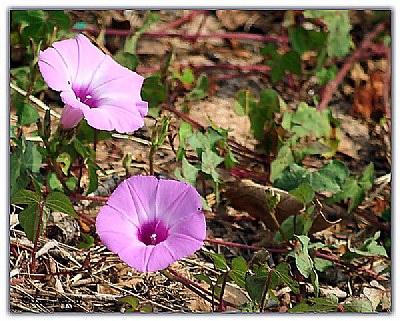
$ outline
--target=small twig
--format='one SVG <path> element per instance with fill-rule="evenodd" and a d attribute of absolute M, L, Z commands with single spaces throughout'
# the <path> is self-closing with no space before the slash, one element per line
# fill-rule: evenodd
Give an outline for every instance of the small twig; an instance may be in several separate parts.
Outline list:
<path fill-rule="evenodd" d="M 186 286 L 197 289 L 198 291 L 202 293 L 201 297 L 210 302 L 212 302 L 212 300 L 213 294 L 207 290 L 203 288 L 194 282 L 180 274 L 172 268 L 168 267 L 166 270 L 172 274 L 176 277 L 176 280 L 180 282 Z M 234 304 L 224 300 L 222 300 L 222 304 L 225 306 L 238 307 Z M 206 296 L 203 295 L 205 294 L 211 297 L 210 298 Z"/>
<path fill-rule="evenodd" d="M 93 149 L 96 154 L 97 147 L 98 137 L 98 133 L 97 129 L 94 128 L 93 146 Z"/>
<path fill-rule="evenodd" d="M 96 38 L 92 36 L 89 32 L 85 31 L 82 31 L 83 34 L 87 37 L 95 44 L 99 47 L 99 49 L 103 51 L 106 55 L 112 56 L 112 55 L 108 49 L 98 42 Z M 102 30 L 103 31 L 99 31 L 99 33 L 104 31 Z"/>
<path fill-rule="evenodd" d="M 30 267 L 32 275 L 33 274 L 35 274 L 36 270 L 36 254 L 38 249 L 39 239 L 41 232 L 42 223 L 43 217 L 43 206 L 44 206 L 42 202 L 40 202 L 39 205 L 39 213 L 38 224 L 35 237 L 33 249 L 31 253 L 31 262 Z"/>
<path fill-rule="evenodd" d="M 337 88 L 352 67 L 354 63 L 358 60 L 362 52 L 367 49 L 371 42 L 380 32 L 384 30 L 384 23 L 379 23 L 371 33 L 368 33 L 358 48 L 354 50 L 353 54 L 346 59 L 344 65 L 337 74 L 336 78 L 328 83 L 325 88 L 324 92 L 322 96 L 321 102 L 318 107 L 318 110 L 322 110 L 326 108 L 331 100 Z"/>
<path fill-rule="evenodd" d="M 224 305 L 223 297 L 225 290 L 226 285 L 229 273 L 229 271 L 226 271 L 224 275 L 224 277 L 222 282 L 220 295 L 219 300 L 220 300 L 219 309 L 220 312 L 225 312 L 226 310 L 225 306 Z"/>
<path fill-rule="evenodd" d="M 208 12 L 207 11 L 203 13 L 203 16 L 201 21 L 199 25 L 196 33 L 194 34 L 196 35 L 200 35 L 200 33 L 205 24 L 206 20 L 208 16 Z"/>
<path fill-rule="evenodd" d="M 36 104 L 39 107 L 43 110 L 46 111 L 46 110 L 50 110 L 50 114 L 55 117 L 59 119 L 61 118 L 61 115 L 57 113 L 40 100 L 32 95 L 27 95 L 27 92 L 16 85 L 12 83 L 10 83 L 10 88 L 14 89 L 16 91 L 23 96 L 25 96 L 29 97 L 29 100 Z"/>

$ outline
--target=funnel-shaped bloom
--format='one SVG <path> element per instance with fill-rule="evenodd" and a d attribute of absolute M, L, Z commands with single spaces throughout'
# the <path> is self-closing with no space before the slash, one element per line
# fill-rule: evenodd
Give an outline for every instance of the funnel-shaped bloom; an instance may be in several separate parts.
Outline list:
<path fill-rule="evenodd" d="M 135 269 L 142 272 L 158 271 L 167 268 L 171 263 L 188 256 L 202 247 L 206 234 L 206 227 L 205 218 L 201 209 L 201 199 L 195 188 L 188 184 L 179 181 L 159 179 L 152 176 L 134 176 L 122 182 L 109 198 L 106 205 L 101 208 L 96 220 L 96 230 L 102 241 L 112 252 L 117 253 L 122 260 Z"/>
<path fill-rule="evenodd" d="M 140 93 L 144 78 L 132 71 L 120 65 L 109 56 L 103 53 L 96 47 L 83 35 L 78 35 L 75 39 L 71 39 L 55 42 L 53 46 L 40 53 L 38 62 L 40 71 L 44 79 L 51 89 L 61 92 L 61 98 L 65 105 L 61 119 L 61 124 L 66 128 L 71 128 L 77 125 L 81 119 L 85 118 L 90 126 L 102 130 L 115 130 L 121 133 L 132 132 L 144 125 L 143 117 L 147 114 L 148 108 L 147 102 L 142 101 Z"/>

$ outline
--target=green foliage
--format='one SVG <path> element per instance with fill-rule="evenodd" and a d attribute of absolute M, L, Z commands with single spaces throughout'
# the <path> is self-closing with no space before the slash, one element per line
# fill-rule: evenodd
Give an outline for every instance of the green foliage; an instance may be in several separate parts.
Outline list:
<path fill-rule="evenodd" d="M 177 71 L 173 71 L 172 76 L 173 74 L 173 78 L 179 79 L 183 84 L 187 85 L 191 85 L 195 80 L 195 76 L 193 72 L 190 68 L 189 69 L 188 67 L 184 69 L 182 73 L 180 73 Z M 207 87 L 204 89 L 207 90 Z"/>
<path fill-rule="evenodd" d="M 88 249 L 94 246 L 95 241 L 93 237 L 90 235 L 86 233 L 81 233 L 81 236 L 83 240 L 77 244 L 77 248 L 82 249 Z"/>
<path fill-rule="evenodd" d="M 380 231 L 377 231 L 374 236 L 365 240 L 363 244 L 356 248 L 349 248 L 347 252 L 342 256 L 342 259 L 350 261 L 355 258 L 366 257 L 388 257 L 385 248 L 376 241 L 380 238 Z"/>
<path fill-rule="evenodd" d="M 22 101 L 19 101 L 18 105 L 17 103 L 17 108 L 18 124 L 22 126 L 26 126 L 36 122 L 37 121 L 39 117 L 39 113 L 38 112 L 34 107 L 27 103 Z"/>
<path fill-rule="evenodd" d="M 148 114 L 156 118 L 160 110 L 159 105 L 166 101 L 168 94 L 168 90 L 165 84 L 161 73 L 156 73 L 151 76 L 146 78 L 144 81 L 142 89 L 142 99 L 148 102 L 150 110 Z"/>
<path fill-rule="evenodd" d="M 318 297 L 319 289 L 319 282 L 318 275 L 315 270 L 314 263 L 308 252 L 310 239 L 304 235 L 295 235 L 295 237 L 299 242 L 298 246 L 289 254 L 295 258 L 296 266 L 299 272 L 306 278 L 311 277 L 311 281 L 314 287 L 314 292 L 316 297 Z"/>
<path fill-rule="evenodd" d="M 208 251 L 204 251 L 204 253 L 210 257 L 213 261 L 214 266 L 216 269 L 223 270 L 227 270 L 228 268 L 228 266 L 224 257 L 222 254 L 219 254 L 214 252 Z"/>
<path fill-rule="evenodd" d="M 13 10 L 11 13 L 11 28 L 19 27 L 21 31 L 20 35 L 23 42 L 28 47 L 31 38 L 38 43 L 42 40 L 50 42 L 49 37 L 54 34 L 55 31 L 64 30 L 68 30 L 71 25 L 71 20 L 67 14 L 60 10 L 50 10 L 46 11 L 42 10 Z"/>
<path fill-rule="evenodd" d="M 282 55 L 278 53 L 276 45 L 268 44 L 261 50 L 261 54 L 266 57 L 266 64 L 271 67 L 270 75 L 270 79 L 272 83 L 277 83 L 275 82 L 280 81 L 286 72 L 298 75 L 300 75 L 302 70 L 302 63 L 301 58 L 298 52 L 294 50 L 288 51 Z"/>
<path fill-rule="evenodd" d="M 374 168 L 372 162 L 363 172 L 358 179 L 353 175 L 349 175 L 344 182 L 340 191 L 333 196 L 324 200 L 327 202 L 336 202 L 344 200 L 344 201 L 348 201 L 348 212 L 350 213 L 360 205 L 364 199 L 367 191 L 373 186 L 374 176 Z"/>
<path fill-rule="evenodd" d="M 287 311 L 293 313 L 314 312 L 338 312 L 338 297 L 331 295 L 330 296 L 318 298 L 311 298 L 305 299 L 301 302 L 292 308 Z"/>
<path fill-rule="evenodd" d="M 43 157 L 40 151 L 40 147 L 36 146 L 33 142 L 27 141 L 23 135 L 21 140 L 14 140 L 17 144 L 12 150 L 10 158 L 10 192 L 11 196 L 21 189 L 24 189 L 31 181 L 35 181 L 39 190 L 43 180 L 39 172 L 42 165 L 42 161 Z"/>
<path fill-rule="evenodd" d="M 240 116 L 248 116 L 251 124 L 251 130 L 255 138 L 261 142 L 265 142 L 270 145 L 272 142 L 268 140 L 266 133 L 272 132 L 274 128 L 274 115 L 280 111 L 278 95 L 273 89 L 266 88 L 260 94 L 258 103 L 251 92 L 247 90 L 241 90 L 235 95 L 234 111 Z"/>
<path fill-rule="evenodd" d="M 256 265 L 253 269 L 252 273 L 247 275 L 245 285 L 249 295 L 252 300 L 256 303 L 260 303 L 268 281 L 270 275 L 271 273 L 268 295 L 273 298 L 275 297 L 271 289 L 275 289 L 282 284 L 289 287 L 295 294 L 299 294 L 299 286 L 298 282 L 294 279 L 291 273 L 289 264 L 285 263 L 280 263 L 275 269 L 271 269 L 265 264 L 260 265 Z"/>
<path fill-rule="evenodd" d="M 55 191 L 50 193 L 47 197 L 45 201 L 45 207 L 46 205 L 49 209 L 67 214 L 75 218 L 79 218 L 74 209 L 71 202 L 67 196 L 63 193 L 58 191 Z"/>
<path fill-rule="evenodd" d="M 328 29 L 328 34 L 326 42 L 326 46 L 327 54 L 329 58 L 340 58 L 346 56 L 349 52 L 353 44 L 350 32 L 352 29 L 348 10 L 305 10 L 303 15 L 307 18 L 311 18 L 318 19 L 324 22 Z"/>
<path fill-rule="evenodd" d="M 204 75 L 199 75 L 201 76 L 197 79 L 195 88 L 190 91 L 186 96 L 189 101 L 200 100 L 206 97 L 207 96 L 208 84 L 208 80 L 206 76 Z"/>
<path fill-rule="evenodd" d="M 312 201 L 315 195 L 314 189 L 308 184 L 302 184 L 297 187 L 289 192 L 290 194 L 294 196 L 305 205 L 306 205 Z"/>
<path fill-rule="evenodd" d="M 248 266 L 247 263 L 243 257 L 239 256 L 232 259 L 231 268 L 230 272 L 229 270 L 229 275 L 232 280 L 241 287 L 245 289 L 245 282 L 246 274 L 248 270 Z"/>
<path fill-rule="evenodd" d="M 298 215 L 294 216 L 290 216 L 283 221 L 280 225 L 280 230 L 278 230 L 274 236 L 273 240 L 276 244 L 277 243 L 281 242 L 286 240 L 284 239 L 292 240 L 295 234 L 303 234 L 304 230 L 304 219 L 302 215 Z M 285 237 L 285 238 L 282 236 L 282 232 Z M 294 230 L 295 228 L 296 226 L 296 231 Z M 296 219 L 296 223 L 295 225 L 295 221 Z"/>
<path fill-rule="evenodd" d="M 290 27 L 288 30 L 288 36 L 293 49 L 296 52 L 301 56 L 308 51 L 313 51 L 320 52 L 324 48 L 327 36 L 326 32 L 322 32 L 314 30 L 308 30 L 302 27 Z"/>
<path fill-rule="evenodd" d="M 116 61 L 123 66 L 129 69 L 135 71 L 139 63 L 139 61 L 136 55 L 131 53 L 127 52 L 118 51 L 113 57 L 115 61 Z"/>
<path fill-rule="evenodd" d="M 353 300 L 344 304 L 343 303 L 344 311 L 347 312 L 365 313 L 369 313 L 373 312 L 373 310 L 371 302 L 369 300 L 361 299 L 356 299 L 358 300 Z"/>
<path fill-rule="evenodd" d="M 55 191 L 50 193 L 43 203 L 42 198 L 37 192 L 30 191 L 32 190 L 21 189 L 14 194 L 11 198 L 11 203 L 19 205 L 27 205 L 27 207 L 19 213 L 19 221 L 29 239 L 33 242 L 35 241 L 38 231 L 41 234 L 45 228 L 51 211 L 58 211 L 72 216 L 76 218 L 80 217 L 75 212 L 71 203 L 67 196 L 61 192 Z M 40 223 L 40 229 L 38 228 Z"/>
<path fill-rule="evenodd" d="M 298 163 L 307 155 L 321 155 L 325 157 L 330 157 L 335 153 L 339 143 L 337 131 L 337 122 L 333 117 L 330 110 L 326 109 L 320 112 L 304 103 L 300 103 L 295 111 L 287 111 L 283 113 L 282 122 L 282 129 L 284 129 L 284 135 L 280 138 L 283 142 L 274 161 L 271 164 L 271 168 L 270 181 L 275 182 L 281 175 L 285 168 L 293 163 Z M 294 189 L 296 186 L 292 187 L 287 189 Z"/>
<path fill-rule="evenodd" d="M 86 193 L 89 194 L 93 192 L 97 189 L 98 185 L 98 179 L 97 170 L 103 170 L 95 163 L 95 153 L 93 149 L 89 145 L 85 146 L 81 141 L 76 138 L 73 141 L 73 145 L 77 153 L 82 156 L 84 163 L 87 168 L 89 176 L 89 184 Z"/>
<path fill-rule="evenodd" d="M 322 69 L 316 71 L 317 83 L 322 86 L 323 85 L 327 84 L 330 81 L 336 78 L 338 70 L 337 66 L 336 65 L 332 65 L 332 66 L 324 68 L 320 68 Z"/>
<path fill-rule="evenodd" d="M 37 236 L 38 231 L 40 236 L 41 235 L 46 226 L 46 225 L 50 212 L 48 208 L 37 203 L 30 205 L 19 213 L 19 219 L 20 223 L 24 230 L 26 235 L 30 241 L 34 242 Z M 41 220 L 39 219 L 41 215 Z M 39 212 L 42 211 L 42 214 Z"/>
<path fill-rule="evenodd" d="M 219 175 L 217 168 L 220 164 L 224 163 L 227 168 L 232 168 L 237 161 L 234 156 L 228 144 L 228 130 L 220 128 L 210 120 L 211 126 L 207 128 L 205 132 L 197 131 L 193 132 L 191 124 L 182 121 L 178 132 L 180 143 L 176 158 L 182 161 L 182 168 L 176 168 L 174 172 L 175 177 L 182 181 L 188 182 L 195 187 L 199 176 L 203 179 L 205 178 L 213 180 L 214 186 L 214 191 L 218 203 L 219 195 L 218 189 L 219 179 Z M 187 159 L 185 155 L 189 148 L 196 152 L 199 162 L 193 165 Z M 203 208 L 207 210 L 211 210 L 206 201 L 202 199 Z"/>
<path fill-rule="evenodd" d="M 136 297 L 132 296 L 128 296 L 120 298 L 119 297 L 119 301 L 123 303 L 126 303 L 130 305 L 131 306 L 124 311 L 128 312 L 136 312 L 139 305 L 139 301 Z"/>
<path fill-rule="evenodd" d="M 14 204 L 26 205 L 37 204 L 41 201 L 41 197 L 37 193 L 30 190 L 22 189 L 17 192 L 11 197 L 11 203 Z"/>
<path fill-rule="evenodd" d="M 374 176 L 374 168 L 372 163 L 365 169 L 358 179 L 352 175 L 345 164 L 337 160 L 333 160 L 317 171 L 311 171 L 296 164 L 290 164 L 281 171 L 279 176 L 274 178 L 274 186 L 286 190 L 294 190 L 303 184 L 309 185 L 316 192 L 331 192 L 333 195 L 325 200 L 325 202 L 336 202 L 344 200 L 349 200 L 348 209 L 349 213 L 359 206 L 365 198 L 365 193 L 373 186 Z"/>
<path fill-rule="evenodd" d="M 120 50 L 114 55 L 114 59 L 123 66 L 134 71 L 137 67 L 139 63 L 139 59 L 137 58 L 136 51 L 137 43 L 139 39 L 146 30 L 153 24 L 159 20 L 160 16 L 158 13 L 147 11 L 146 17 L 142 27 L 138 29 L 135 33 L 127 37 L 125 41 L 124 48 Z"/>
<path fill-rule="evenodd" d="M 149 28 L 149 27 L 160 19 L 160 15 L 159 13 L 148 10 L 146 13 L 145 19 L 142 26 L 133 34 L 127 37 L 124 47 L 124 53 L 129 53 L 135 55 L 136 53 L 137 42 L 144 32 L 145 33 Z"/>

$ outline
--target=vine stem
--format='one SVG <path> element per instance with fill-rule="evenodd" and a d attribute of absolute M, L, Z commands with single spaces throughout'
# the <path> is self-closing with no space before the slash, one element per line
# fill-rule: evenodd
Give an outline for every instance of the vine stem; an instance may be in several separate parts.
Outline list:
<path fill-rule="evenodd" d="M 286 253 L 290 250 L 286 249 L 280 249 L 264 248 L 255 246 L 251 246 L 243 244 L 224 241 L 214 239 L 206 238 L 205 241 L 209 243 L 218 244 L 224 246 L 228 246 L 242 248 L 252 250 L 261 250 L 263 249 L 268 251 L 272 253 Z"/>
<path fill-rule="evenodd" d="M 199 39 L 208 39 L 212 38 L 223 39 L 231 39 L 252 40 L 266 42 L 284 43 L 288 43 L 288 38 L 280 36 L 254 34 L 235 32 L 220 33 L 198 34 L 192 34 L 173 32 L 159 31 L 154 32 L 147 32 L 143 33 L 141 37 L 146 38 L 156 38 L 165 37 L 176 38 L 180 38 L 184 40 L 188 40 L 195 41 Z M 106 35 L 113 35 L 126 36 L 130 35 L 134 33 L 134 31 L 127 30 L 108 29 L 104 30 Z M 100 33 L 100 30 L 93 28 L 73 28 L 70 30 L 77 32 L 85 32 L 96 35 Z"/>
<path fill-rule="evenodd" d="M 352 270 L 366 273 L 378 280 L 388 280 L 384 277 L 379 275 L 375 272 L 371 270 L 361 267 L 356 266 L 350 263 L 345 262 L 335 257 L 322 253 L 315 249 L 312 255 L 313 255 L 347 267 Z M 251 250 L 266 250 L 271 253 L 285 253 L 289 252 L 289 249 L 281 249 L 265 248 L 254 246 L 250 246 L 242 244 L 206 238 L 205 241 L 211 243 L 218 244 L 224 246 L 229 246 L 248 249 Z"/>
<path fill-rule="evenodd" d="M 79 217 L 80 217 L 87 222 L 93 225 L 95 225 L 96 222 L 95 219 L 92 218 L 86 215 L 81 212 L 77 211 L 75 211 Z"/>
<path fill-rule="evenodd" d="M 322 110 L 326 108 L 331 100 L 336 90 L 339 85 L 343 80 L 346 75 L 350 70 L 355 62 L 361 57 L 361 53 L 365 51 L 369 47 L 371 42 L 380 32 L 384 30 L 384 23 L 379 23 L 371 33 L 368 33 L 358 48 L 354 51 L 352 55 L 347 58 L 343 66 L 337 74 L 336 78 L 327 84 L 323 93 L 321 102 L 317 108 L 318 110 Z"/>
<path fill-rule="evenodd" d="M 350 263 L 345 262 L 335 257 L 322 253 L 317 250 L 314 250 L 314 255 L 321 258 L 331 261 L 331 262 L 345 266 L 354 271 L 364 272 L 377 279 L 378 280 L 386 280 L 388 279 L 384 277 L 379 275 L 374 271 L 361 267 L 356 266 Z"/>
<path fill-rule="evenodd" d="M 72 193 L 73 194 L 69 195 L 69 198 L 73 200 L 85 200 L 94 201 L 107 202 L 109 198 L 108 197 L 96 196 L 91 196 L 83 195 L 76 193 Z"/>

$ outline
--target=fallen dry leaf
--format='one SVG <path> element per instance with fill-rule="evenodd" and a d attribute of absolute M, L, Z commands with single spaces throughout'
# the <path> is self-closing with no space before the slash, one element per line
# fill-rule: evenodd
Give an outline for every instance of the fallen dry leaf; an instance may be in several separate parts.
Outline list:
<path fill-rule="evenodd" d="M 275 215 L 279 224 L 289 217 L 300 212 L 303 208 L 303 204 L 293 196 L 287 192 L 273 187 L 260 185 L 249 180 L 243 180 L 232 183 L 228 183 L 225 194 L 231 206 L 238 210 L 246 211 L 250 215 L 262 221 L 270 231 L 277 231 L 278 227 L 273 217 L 269 213 L 266 191 L 271 191 L 279 195 L 280 201 L 275 209 Z M 339 207 L 332 205 L 321 204 L 322 210 L 320 212 L 317 205 L 314 214 L 316 218 L 311 229 L 312 233 L 328 228 L 345 216 L 345 212 Z"/>

